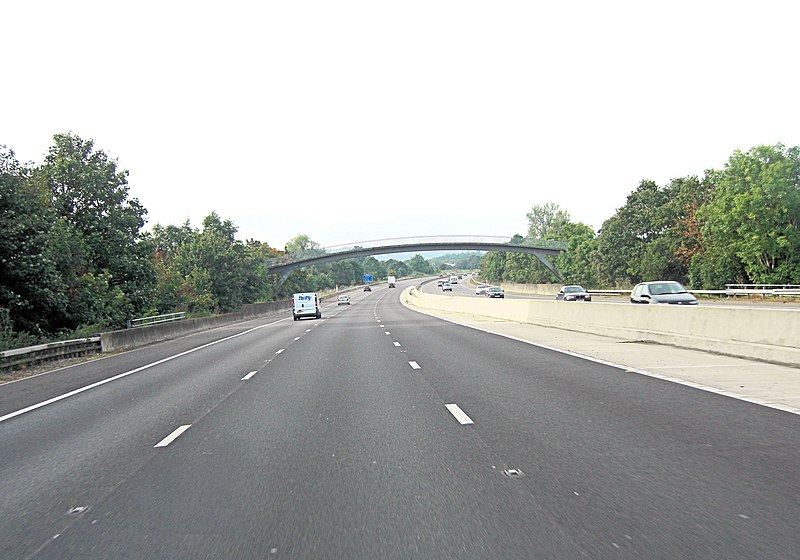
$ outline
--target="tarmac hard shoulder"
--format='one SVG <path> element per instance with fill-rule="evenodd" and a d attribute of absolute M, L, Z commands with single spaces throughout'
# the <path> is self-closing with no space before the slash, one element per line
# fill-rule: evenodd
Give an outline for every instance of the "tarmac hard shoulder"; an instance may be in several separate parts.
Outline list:
<path fill-rule="evenodd" d="M 800 369 L 784 366 L 648 342 L 633 341 L 529 324 L 506 321 L 474 315 L 421 309 L 408 305 L 411 309 L 469 327 L 523 341 L 557 351 L 579 356 L 622 369 L 627 372 L 655 377 L 800 415 Z"/>

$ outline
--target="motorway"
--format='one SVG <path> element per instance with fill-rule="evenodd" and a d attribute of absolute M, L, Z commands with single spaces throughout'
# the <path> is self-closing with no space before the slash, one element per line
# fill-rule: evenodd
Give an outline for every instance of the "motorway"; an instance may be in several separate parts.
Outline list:
<path fill-rule="evenodd" d="M 407 309 L 398 301 L 402 283 L 395 290 L 380 286 L 371 293 L 354 292 L 352 306 L 328 305 L 321 320 L 292 321 L 290 316 L 273 316 L 193 335 L 0 386 L 0 559 L 387 558 L 687 558 L 800 558 L 800 433 L 797 415 L 655 379 L 454 324 Z"/>

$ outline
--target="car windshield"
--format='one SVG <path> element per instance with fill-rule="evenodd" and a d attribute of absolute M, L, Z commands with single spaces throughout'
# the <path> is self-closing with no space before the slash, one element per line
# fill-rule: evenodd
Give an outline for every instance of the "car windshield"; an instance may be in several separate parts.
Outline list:
<path fill-rule="evenodd" d="M 663 282 L 663 283 L 650 284 L 650 293 L 653 295 L 661 295 L 674 294 L 687 293 L 683 286 L 676 282 Z"/>
<path fill-rule="evenodd" d="M 563 289 L 565 293 L 571 293 L 582 292 L 585 290 L 580 286 L 567 286 Z"/>

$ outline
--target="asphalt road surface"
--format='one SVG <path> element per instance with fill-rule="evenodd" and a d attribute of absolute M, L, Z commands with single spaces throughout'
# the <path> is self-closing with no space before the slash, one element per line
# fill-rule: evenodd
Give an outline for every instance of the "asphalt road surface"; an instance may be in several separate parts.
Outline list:
<path fill-rule="evenodd" d="M 326 306 L 322 320 L 292 321 L 290 316 L 265 318 L 156 345 L 0 386 L 0 555 L 1 559 L 396 558 L 631 558 L 800 559 L 800 429 L 795 415 L 638 375 L 453 324 L 406 309 L 397 301 L 403 285 L 353 295 L 352 306 Z"/>

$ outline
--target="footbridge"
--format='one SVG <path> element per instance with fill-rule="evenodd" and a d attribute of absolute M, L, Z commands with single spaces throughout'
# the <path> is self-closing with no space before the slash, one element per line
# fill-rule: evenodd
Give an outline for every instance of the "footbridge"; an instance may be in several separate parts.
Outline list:
<path fill-rule="evenodd" d="M 458 236 L 429 236 L 372 240 L 308 250 L 300 254 L 272 259 L 268 264 L 268 273 L 281 274 L 280 286 L 292 272 L 297 269 L 351 258 L 412 252 L 417 253 L 448 250 L 517 252 L 531 254 L 537 257 L 558 279 L 563 281 L 561 275 L 545 257 L 555 256 L 566 250 L 566 243 L 549 240 L 526 241 L 524 245 L 511 244 L 508 237 L 456 235 Z"/>

